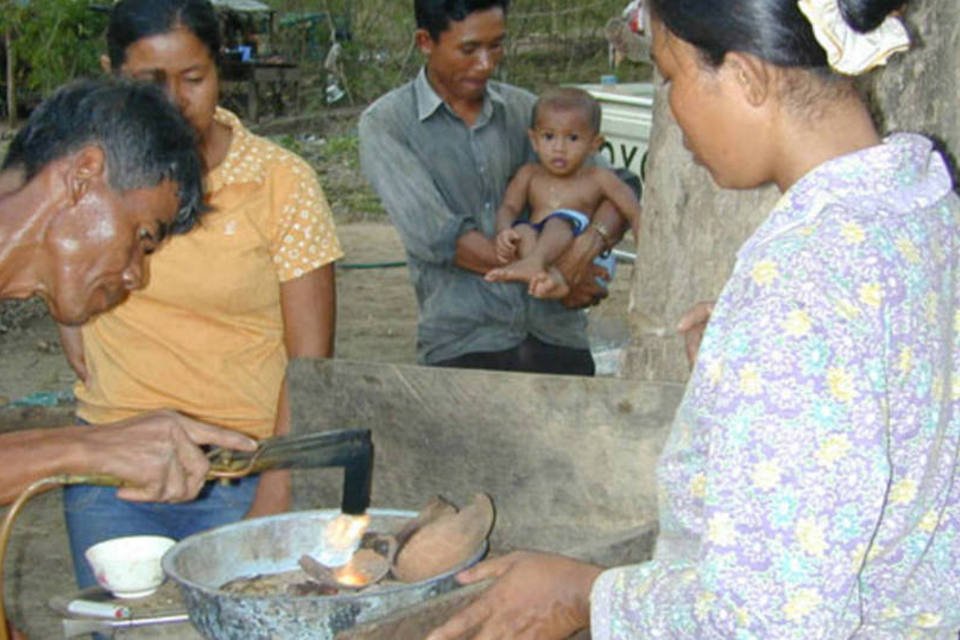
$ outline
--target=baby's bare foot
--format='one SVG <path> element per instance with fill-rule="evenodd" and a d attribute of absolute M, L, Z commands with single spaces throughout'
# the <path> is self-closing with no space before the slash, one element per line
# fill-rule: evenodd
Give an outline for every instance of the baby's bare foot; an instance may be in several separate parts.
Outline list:
<path fill-rule="evenodd" d="M 546 299 L 561 299 L 568 295 L 570 291 L 570 287 L 563 276 L 560 271 L 552 267 L 547 271 L 545 271 L 530 279 L 528 287 L 528 293 L 534 297 Z"/>
<path fill-rule="evenodd" d="M 545 275 L 545 269 L 541 262 L 532 258 L 525 258 L 503 267 L 491 270 L 485 275 L 485 279 L 492 282 L 503 281 L 530 282 L 532 278 L 538 275 Z"/>

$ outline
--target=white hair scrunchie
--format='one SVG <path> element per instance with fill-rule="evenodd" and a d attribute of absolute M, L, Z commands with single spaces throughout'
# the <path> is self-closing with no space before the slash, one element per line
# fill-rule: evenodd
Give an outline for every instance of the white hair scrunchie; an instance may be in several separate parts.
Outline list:
<path fill-rule="evenodd" d="M 815 37 L 827 54 L 828 62 L 832 69 L 844 75 L 855 76 L 886 63 L 887 59 L 895 53 L 907 50 L 910 45 L 909 35 L 899 18 L 892 15 L 888 16 L 879 27 L 868 33 L 857 32 L 844 20 L 837 0 L 798 0 L 798 7 L 811 23 Z"/>

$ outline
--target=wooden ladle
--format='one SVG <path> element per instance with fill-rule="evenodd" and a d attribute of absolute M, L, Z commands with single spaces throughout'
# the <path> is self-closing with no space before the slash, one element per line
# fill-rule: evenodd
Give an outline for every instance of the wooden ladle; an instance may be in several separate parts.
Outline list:
<path fill-rule="evenodd" d="M 457 507 L 440 496 L 435 496 L 423 506 L 415 517 L 406 521 L 401 529 L 396 534 L 390 534 L 375 532 L 365 532 L 361 540 L 360 548 L 372 549 L 386 558 L 392 564 L 396 556 L 397 550 L 405 544 L 413 534 L 425 525 L 442 516 L 456 514 Z"/>
<path fill-rule="evenodd" d="M 416 517 L 407 522 L 395 536 L 398 548 L 404 546 L 413 534 L 428 524 L 442 517 L 455 515 L 458 511 L 456 506 L 441 496 L 434 496 L 421 508 Z"/>
<path fill-rule="evenodd" d="M 326 566 L 307 553 L 299 558 L 299 565 L 310 578 L 321 586 L 333 587 L 339 590 L 358 590 L 378 582 L 386 576 L 391 567 L 390 561 L 382 555 L 371 549 L 358 549 L 344 566 L 333 568 Z"/>
<path fill-rule="evenodd" d="M 476 494 L 471 504 L 455 513 L 451 513 L 447 510 L 412 531 L 405 543 L 401 543 L 392 567 L 393 575 L 401 582 L 417 582 L 437 575 L 454 568 L 468 560 L 477 550 L 490 533 L 495 517 L 493 504 L 488 494 Z"/>

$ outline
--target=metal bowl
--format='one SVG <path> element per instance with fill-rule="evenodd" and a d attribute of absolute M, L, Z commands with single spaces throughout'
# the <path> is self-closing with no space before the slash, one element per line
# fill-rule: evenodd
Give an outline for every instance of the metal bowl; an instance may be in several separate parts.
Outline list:
<path fill-rule="evenodd" d="M 221 591 L 220 586 L 239 577 L 278 573 L 295 569 L 300 556 L 313 550 L 326 524 L 340 513 L 337 509 L 297 512 L 238 522 L 185 538 L 167 552 L 161 561 L 165 573 L 179 585 L 191 622 L 207 638 L 215 640 L 333 639 L 336 634 L 357 624 L 371 621 L 456 588 L 454 573 L 479 561 L 488 549 L 485 541 L 462 566 L 427 580 L 415 583 L 377 586 L 372 590 L 326 596 L 252 596 Z M 393 533 L 418 514 L 412 511 L 370 509 L 370 531 Z"/>

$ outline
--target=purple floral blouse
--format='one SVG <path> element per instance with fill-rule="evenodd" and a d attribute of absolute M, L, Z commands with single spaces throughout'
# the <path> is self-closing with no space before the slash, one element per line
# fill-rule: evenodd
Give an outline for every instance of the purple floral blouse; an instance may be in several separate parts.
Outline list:
<path fill-rule="evenodd" d="M 924 137 L 898 133 L 880 145 L 824 163 L 794 184 L 738 254 L 735 268 L 716 305 L 689 385 L 658 467 L 661 532 L 652 562 L 605 571 L 592 591 L 592 638 L 804 638 L 956 638 L 960 622 L 960 483 L 958 465 L 960 435 L 960 314 L 957 310 L 960 207 L 943 160 Z"/>

